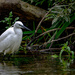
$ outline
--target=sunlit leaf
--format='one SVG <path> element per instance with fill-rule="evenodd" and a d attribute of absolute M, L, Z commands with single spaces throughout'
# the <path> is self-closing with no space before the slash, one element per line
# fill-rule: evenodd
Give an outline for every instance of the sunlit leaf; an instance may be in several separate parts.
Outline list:
<path fill-rule="evenodd" d="M 72 59 L 74 59 L 74 51 L 71 51 L 72 55 Z"/>
<path fill-rule="evenodd" d="M 60 60 L 62 55 L 62 54 L 64 51 L 65 50 L 61 50 L 59 56 Z"/>
<path fill-rule="evenodd" d="M 67 50 L 70 51 L 70 47 L 68 45 Z"/>
<path fill-rule="evenodd" d="M 58 18 L 59 17 L 55 17 L 52 22 L 53 25 L 55 22 L 57 22 Z"/>
<path fill-rule="evenodd" d="M 59 56 L 55 54 L 56 55 L 52 55 L 53 58 L 57 58 Z"/>
<path fill-rule="evenodd" d="M 9 14 L 9 18 L 10 17 L 14 16 L 12 14 L 12 10 Z"/>

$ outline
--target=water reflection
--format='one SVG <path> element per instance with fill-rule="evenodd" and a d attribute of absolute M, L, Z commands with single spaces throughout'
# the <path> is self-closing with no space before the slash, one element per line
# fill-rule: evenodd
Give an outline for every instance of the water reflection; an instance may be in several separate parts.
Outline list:
<path fill-rule="evenodd" d="M 74 65 L 75 67 L 74 63 L 69 66 L 70 67 L 65 67 L 64 65 L 59 62 L 58 57 L 57 59 L 53 59 L 49 58 L 51 59 L 45 59 L 41 60 L 43 59 L 37 60 L 36 61 L 26 64 L 28 63 L 23 64 L 25 63 L 21 64 L 23 63 L 16 65 L 12 64 L 17 62 L 14 61 L 0 61 L 0 75 L 75 75 L 75 69 Z M 19 62 L 21 61 L 16 61 Z"/>
<path fill-rule="evenodd" d="M 21 75 L 27 73 L 34 72 L 32 71 L 24 71 L 19 68 L 17 67 L 19 66 L 14 66 L 12 63 L 12 61 L 2 61 L 4 62 L 0 62 L 0 75 Z"/>

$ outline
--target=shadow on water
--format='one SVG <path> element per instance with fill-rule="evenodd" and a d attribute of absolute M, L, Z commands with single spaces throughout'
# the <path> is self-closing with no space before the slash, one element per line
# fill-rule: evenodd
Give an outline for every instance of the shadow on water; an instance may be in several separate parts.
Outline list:
<path fill-rule="evenodd" d="M 28 57 L 23 57 L 25 56 L 21 57 L 17 57 L 13 58 L 9 61 L 7 60 L 3 60 L 5 61 L 0 60 L 0 75 L 75 75 L 75 67 L 74 63 L 75 65 L 74 61 L 73 63 L 69 63 L 67 62 L 65 61 L 67 60 L 63 61 L 63 65 L 62 62 L 61 64 L 58 58 L 53 58 L 49 56 L 51 55 L 43 55 L 41 56 L 40 56 L 36 58 L 30 57 L 32 56 Z M 69 67 L 68 65 L 69 64 Z"/>

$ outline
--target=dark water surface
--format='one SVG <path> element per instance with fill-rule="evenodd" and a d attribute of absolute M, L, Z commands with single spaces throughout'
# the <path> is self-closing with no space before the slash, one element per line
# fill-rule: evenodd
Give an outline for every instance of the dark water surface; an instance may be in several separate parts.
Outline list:
<path fill-rule="evenodd" d="M 49 56 L 45 57 L 44 54 L 40 59 L 36 59 L 35 57 L 35 60 L 29 61 L 31 59 L 27 60 L 26 63 L 25 64 L 25 60 L 24 62 L 25 58 L 16 58 L 15 61 L 2 61 L 1 59 L 0 64 L 0 75 L 75 75 L 75 63 L 74 62 L 72 63 L 66 62 L 66 60 L 62 62 L 64 63 L 60 63 L 59 58 L 54 59 L 56 58 L 50 58 Z M 29 62 L 28 64 L 27 61 Z"/>

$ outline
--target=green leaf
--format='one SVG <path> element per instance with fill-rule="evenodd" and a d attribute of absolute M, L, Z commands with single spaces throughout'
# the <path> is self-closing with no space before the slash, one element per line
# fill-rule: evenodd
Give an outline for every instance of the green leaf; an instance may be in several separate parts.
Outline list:
<path fill-rule="evenodd" d="M 35 30 L 35 22 L 33 20 L 33 30 Z"/>
<path fill-rule="evenodd" d="M 15 21 L 19 20 L 19 17 L 17 17 L 16 16 Z"/>
<path fill-rule="evenodd" d="M 9 18 L 10 22 L 12 19 L 13 18 Z"/>
<path fill-rule="evenodd" d="M 9 14 L 9 17 L 13 17 L 12 12 L 12 10 Z"/>
<path fill-rule="evenodd" d="M 1 22 L 5 23 L 5 20 L 1 20 L 3 21 L 0 21 Z"/>
<path fill-rule="evenodd" d="M 68 45 L 67 50 L 70 51 L 70 47 Z"/>
<path fill-rule="evenodd" d="M 66 16 L 63 18 L 67 21 L 65 22 L 71 22 L 69 20 L 71 19 L 67 16 Z"/>
<path fill-rule="evenodd" d="M 62 52 L 63 54 L 64 50 L 61 50 L 59 56 L 60 61 L 61 60 Z"/>
<path fill-rule="evenodd" d="M 57 58 L 59 56 L 55 54 L 56 55 L 52 55 L 53 58 Z"/>
<path fill-rule="evenodd" d="M 68 41 L 67 40 L 66 45 L 68 45 Z"/>
<path fill-rule="evenodd" d="M 65 22 L 61 28 L 62 29 L 58 31 L 55 37 L 56 40 L 63 32 L 66 28 L 67 27 L 75 20 L 75 13 L 71 18 L 70 22 Z"/>
<path fill-rule="evenodd" d="M 74 59 L 74 51 L 71 51 L 72 55 L 72 59 Z"/>
<path fill-rule="evenodd" d="M 52 22 L 52 26 L 56 21 L 57 23 L 57 21 L 59 17 L 55 17 Z"/>
<path fill-rule="evenodd" d="M 6 17 L 5 16 L 5 21 L 8 21 L 10 19 Z"/>
<path fill-rule="evenodd" d="M 19 21 L 19 17 L 16 17 L 13 23 L 11 24 L 14 24 L 18 19 Z"/>

